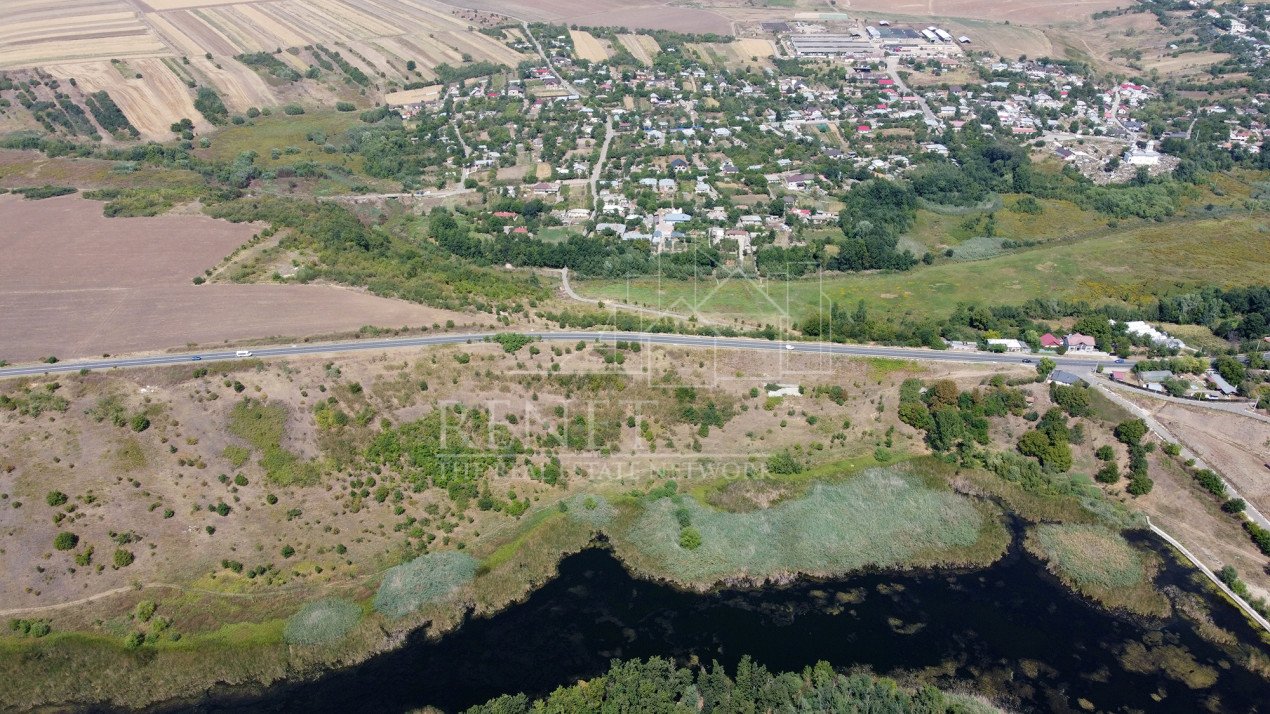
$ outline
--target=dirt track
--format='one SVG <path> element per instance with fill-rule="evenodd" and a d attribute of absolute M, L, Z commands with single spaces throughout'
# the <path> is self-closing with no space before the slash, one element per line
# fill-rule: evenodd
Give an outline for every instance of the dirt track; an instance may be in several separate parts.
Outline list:
<path fill-rule="evenodd" d="M 0 262 L 0 358 L 11 361 L 28 360 L 50 355 L 65 358 L 167 349 L 189 343 L 214 344 L 222 341 L 280 336 L 291 338 L 356 329 L 366 324 L 390 328 L 429 325 L 449 319 L 467 323 L 471 317 L 334 286 L 312 285 L 192 285 L 192 278 L 217 262 L 258 230 L 257 226 L 232 224 L 198 216 L 170 216 L 154 218 L 103 218 L 100 203 L 71 196 L 34 202 L 7 195 L 0 197 L 0 250 L 6 258 Z"/>

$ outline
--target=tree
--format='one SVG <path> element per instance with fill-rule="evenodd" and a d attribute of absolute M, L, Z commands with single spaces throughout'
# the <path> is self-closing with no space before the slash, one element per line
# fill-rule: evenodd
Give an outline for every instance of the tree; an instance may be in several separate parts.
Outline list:
<path fill-rule="evenodd" d="M 1115 457 L 1114 451 L 1110 445 L 1102 445 L 1095 452 L 1095 456 L 1100 460 L 1105 462 L 1113 460 Z"/>
<path fill-rule="evenodd" d="M 690 526 L 681 529 L 679 537 L 679 543 L 680 547 L 689 550 L 694 550 L 702 545 L 702 538 L 698 530 Z"/>
<path fill-rule="evenodd" d="M 1050 386 L 1051 400 L 1066 412 L 1069 416 L 1074 417 L 1088 416 L 1091 412 L 1091 402 L 1088 389 L 1083 387 L 1066 386 L 1053 382 Z"/>
<path fill-rule="evenodd" d="M 947 451 L 955 447 L 965 436 L 965 422 L 959 410 L 952 406 L 940 406 L 934 413 L 934 429 L 929 432 L 928 440 L 932 449 L 936 451 Z"/>
<path fill-rule="evenodd" d="M 71 550 L 78 544 L 79 540 L 78 536 L 69 532 L 59 532 L 55 537 L 53 543 L 54 547 L 58 550 L 63 551 Z"/>
<path fill-rule="evenodd" d="M 1036 366 L 1036 370 L 1039 376 L 1043 379 L 1048 377 L 1056 367 L 1056 364 L 1054 360 L 1048 357 L 1042 357 L 1038 362 Z"/>
<path fill-rule="evenodd" d="M 926 396 L 928 403 L 933 407 L 938 407 L 942 405 L 954 405 L 958 403 L 959 391 L 955 382 L 948 380 L 939 380 L 931 384 Z"/>
<path fill-rule="evenodd" d="M 1114 433 L 1117 439 L 1123 443 L 1128 444 L 1138 444 L 1146 434 L 1148 429 L 1145 423 L 1142 419 L 1130 419 L 1120 423 L 1115 428 Z"/>
<path fill-rule="evenodd" d="M 901 421 L 906 424 L 922 431 L 928 431 L 935 425 L 928 407 L 919 401 L 907 401 L 900 404 L 898 414 Z"/>
<path fill-rule="evenodd" d="M 1235 358 L 1230 356 L 1221 356 L 1216 359 L 1214 363 L 1214 367 L 1219 374 L 1229 383 L 1237 386 L 1244 382 L 1247 378 L 1247 371 L 1245 366 Z"/>

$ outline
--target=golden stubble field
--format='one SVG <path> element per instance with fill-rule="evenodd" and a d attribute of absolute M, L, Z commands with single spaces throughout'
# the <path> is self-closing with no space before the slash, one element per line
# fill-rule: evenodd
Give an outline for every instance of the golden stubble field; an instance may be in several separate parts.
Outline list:
<path fill-rule="evenodd" d="M 159 0 L 11 0 L 1 12 L 8 21 L 0 27 L 0 70 L 42 68 L 58 79 L 83 81 L 94 91 L 107 90 L 145 139 L 169 139 L 168 126 L 181 118 L 202 119 L 192 104 L 195 91 L 188 83 L 214 87 L 232 112 L 289 102 L 330 103 L 346 93 L 338 69 L 326 84 L 309 82 L 300 91 L 234 60 L 235 55 L 288 49 L 274 56 L 299 73 L 318 63 L 314 50 L 301 49 L 320 44 L 338 53 L 372 79 L 372 98 L 409 82 L 435 78 L 432 68 L 443 63 L 457 66 L 467 59 L 516 66 L 524 57 L 494 38 L 481 34 L 451 6 L 424 0 Z M 415 72 L 405 69 L 409 61 L 418 63 Z"/>

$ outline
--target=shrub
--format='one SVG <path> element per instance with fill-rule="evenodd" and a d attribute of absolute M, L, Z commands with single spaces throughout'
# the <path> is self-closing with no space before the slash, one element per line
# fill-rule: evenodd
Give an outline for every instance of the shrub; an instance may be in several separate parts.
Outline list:
<path fill-rule="evenodd" d="M 337 111 L 342 112 L 351 112 L 356 110 L 356 106 L 349 102 L 344 101 L 340 101 L 336 103 L 336 107 Z"/>
<path fill-rule="evenodd" d="M 61 506 L 67 502 L 68 497 L 65 493 L 55 490 L 49 492 L 46 497 L 47 504 L 51 507 Z"/>
<path fill-rule="evenodd" d="M 1213 471 L 1206 469 L 1201 469 L 1193 473 L 1193 478 L 1206 490 L 1212 494 L 1220 498 L 1225 498 L 1226 494 L 1226 488 L 1220 477 Z"/>
<path fill-rule="evenodd" d="M 305 111 L 299 104 L 288 104 L 283 107 L 284 114 L 293 116 L 297 115 L 301 115 L 305 113 Z"/>
<path fill-rule="evenodd" d="M 295 552 L 294 548 L 288 545 L 281 548 L 281 553 L 282 557 L 288 559 L 293 556 Z"/>
<path fill-rule="evenodd" d="M 1238 514 L 1243 513 L 1246 509 L 1246 502 L 1241 498 L 1234 498 L 1223 503 L 1221 508 L 1224 512 L 1232 514 Z"/>
<path fill-rule="evenodd" d="M 767 463 L 768 468 L 771 473 L 781 475 L 793 475 L 803 472 L 803 466 L 792 456 L 788 450 L 786 450 L 769 456 Z"/>
<path fill-rule="evenodd" d="M 700 547 L 702 543 L 702 538 L 700 532 L 695 528 L 690 526 L 681 528 L 679 536 L 679 547 L 689 550 L 694 550 Z"/>
<path fill-rule="evenodd" d="M 137 414 L 130 420 L 130 428 L 135 432 L 143 432 L 151 426 L 150 420 L 144 414 Z"/>
<path fill-rule="evenodd" d="M 118 549 L 114 552 L 113 559 L 114 568 L 121 568 L 129 566 L 134 562 L 135 558 L 134 554 L 132 552 L 122 549 Z"/>
<path fill-rule="evenodd" d="M 55 537 L 53 543 L 54 547 L 60 551 L 65 551 L 73 549 L 78 544 L 79 540 L 78 536 L 69 532 L 59 532 Z"/>
<path fill-rule="evenodd" d="M 1145 476 L 1136 476 L 1130 479 L 1130 483 L 1126 490 L 1130 495 L 1137 496 L 1145 495 L 1151 492 L 1153 488 L 1153 480 Z"/>
<path fill-rule="evenodd" d="M 1098 482 L 1110 484 L 1120 481 L 1120 474 L 1117 465 L 1113 462 L 1105 464 L 1096 474 L 1095 478 Z"/>
<path fill-rule="evenodd" d="M 1264 555 L 1270 556 L 1270 529 L 1266 529 L 1257 524 L 1247 520 L 1244 524 L 1245 530 L 1249 533 L 1252 540 Z"/>

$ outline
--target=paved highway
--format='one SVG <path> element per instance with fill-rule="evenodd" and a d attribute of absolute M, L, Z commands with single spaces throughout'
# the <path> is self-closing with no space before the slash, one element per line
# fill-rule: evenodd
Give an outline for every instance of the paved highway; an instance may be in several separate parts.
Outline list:
<path fill-rule="evenodd" d="M 546 341 L 634 340 L 649 345 L 657 345 L 786 352 L 798 354 L 819 354 L 912 359 L 916 360 L 973 363 L 1021 364 L 1035 361 L 1039 357 L 1026 355 L 841 344 L 820 342 L 786 342 L 744 338 L 731 338 L 655 333 L 564 331 L 524 333 Z M 272 358 L 311 355 L 329 355 L 358 351 L 403 349 L 479 342 L 498 333 L 496 332 L 434 335 L 408 338 L 351 340 L 321 343 L 251 348 L 252 358 Z M 0 378 L 107 369 L 239 360 L 235 350 L 210 351 L 60 362 L 0 368 Z M 1051 358 L 1061 367 L 1086 370 L 1113 363 L 1110 358 L 1076 357 L 1060 356 Z"/>

